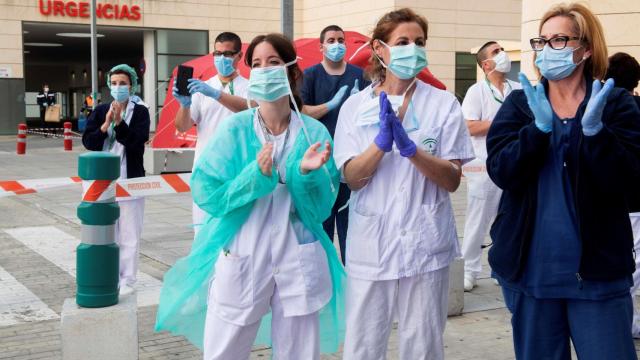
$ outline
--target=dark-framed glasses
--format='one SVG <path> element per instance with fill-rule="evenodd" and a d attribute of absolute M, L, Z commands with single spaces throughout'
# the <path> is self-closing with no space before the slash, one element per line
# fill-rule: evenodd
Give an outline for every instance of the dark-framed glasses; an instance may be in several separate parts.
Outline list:
<path fill-rule="evenodd" d="M 534 51 L 542 51 L 546 44 L 548 43 L 552 49 L 559 50 L 564 49 L 567 45 L 568 41 L 581 39 L 577 37 L 563 36 L 558 36 L 547 39 L 540 37 L 533 38 L 529 41 L 531 46 Z"/>
<path fill-rule="evenodd" d="M 238 53 L 237 51 L 215 51 L 214 50 L 213 55 L 216 56 L 232 57 Z"/>

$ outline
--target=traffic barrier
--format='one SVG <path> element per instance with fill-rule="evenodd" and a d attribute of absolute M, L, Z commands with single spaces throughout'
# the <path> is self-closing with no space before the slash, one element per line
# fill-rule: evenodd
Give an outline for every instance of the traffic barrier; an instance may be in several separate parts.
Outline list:
<path fill-rule="evenodd" d="M 78 171 L 79 176 L 83 181 L 83 192 L 82 201 L 77 209 L 77 215 L 81 222 L 81 243 L 77 248 L 77 258 L 76 277 L 77 287 L 76 302 L 79 306 L 92 308 L 105 307 L 117 304 L 119 292 L 118 284 L 119 280 L 119 248 L 115 241 L 115 224 L 120 215 L 120 210 L 115 198 L 115 182 L 120 175 L 120 157 L 106 152 L 89 152 L 79 156 Z"/>
<path fill-rule="evenodd" d="M 63 133 L 64 138 L 63 143 L 65 152 L 66 151 L 72 151 L 72 145 L 73 143 L 72 138 L 72 134 L 71 132 L 72 126 L 71 122 L 65 122 L 63 126 L 64 126 L 64 135 Z"/>
<path fill-rule="evenodd" d="M 37 193 L 75 184 L 83 183 L 83 196 L 88 196 L 89 199 L 99 196 L 106 196 L 102 193 L 115 191 L 116 200 L 120 200 L 132 197 L 142 197 L 159 195 L 183 193 L 191 191 L 189 184 L 191 173 L 183 173 L 179 174 L 167 174 L 121 180 L 111 183 L 110 188 L 104 187 L 105 182 L 98 180 L 83 180 L 78 177 L 52 178 L 45 179 L 13 180 L 0 181 L 0 197 Z"/>
<path fill-rule="evenodd" d="M 25 124 L 19 124 L 18 127 L 17 141 L 16 152 L 19 155 L 24 155 L 26 152 L 27 127 L 27 125 Z"/>

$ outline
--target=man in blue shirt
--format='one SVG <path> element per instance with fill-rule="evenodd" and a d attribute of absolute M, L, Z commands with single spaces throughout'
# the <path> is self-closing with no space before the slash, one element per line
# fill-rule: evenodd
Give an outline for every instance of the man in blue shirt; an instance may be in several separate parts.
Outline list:
<path fill-rule="evenodd" d="M 304 105 L 301 112 L 317 119 L 325 125 L 333 137 L 340 108 L 349 95 L 353 94 L 368 86 L 369 82 L 365 80 L 363 72 L 359 67 L 349 64 L 343 59 L 346 52 L 344 31 L 338 25 L 330 25 L 322 30 L 320 36 L 320 50 L 323 54 L 323 60 L 318 64 L 308 68 L 304 72 L 302 89 L 301 93 Z M 345 206 L 350 196 L 350 192 L 346 184 L 341 184 L 338 196 L 331 215 L 324 223 L 324 228 L 330 238 L 333 239 L 335 226 L 337 225 L 338 238 L 343 263 L 345 260 L 345 247 L 348 219 L 348 210 L 337 211 Z"/>

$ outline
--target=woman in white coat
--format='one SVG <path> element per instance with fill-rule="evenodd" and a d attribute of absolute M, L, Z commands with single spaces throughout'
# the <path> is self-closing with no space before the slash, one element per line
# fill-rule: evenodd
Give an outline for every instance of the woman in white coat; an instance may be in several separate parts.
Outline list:
<path fill-rule="evenodd" d="M 349 98 L 341 109 L 336 129 L 334 158 L 346 182 L 352 190 L 347 241 L 347 257 L 346 331 L 344 359 L 384 359 L 394 314 L 398 314 L 399 353 L 401 359 L 443 359 L 442 335 L 446 324 L 449 264 L 460 254 L 449 192 L 455 191 L 460 183 L 462 165 L 475 156 L 459 103 L 453 95 L 416 79 L 416 75 L 426 66 L 427 21 L 409 9 L 400 9 L 386 14 L 380 19 L 372 35 L 372 85 Z"/>
<path fill-rule="evenodd" d="M 156 327 L 184 335 L 202 348 L 206 360 L 248 360 L 253 343 L 273 345 L 273 359 L 319 359 L 320 353 L 336 351 L 342 333 L 340 329 L 343 268 L 335 250 L 322 227 L 322 223 L 329 215 L 337 194 L 339 175 L 331 155 L 331 138 L 326 128 L 316 120 L 299 113 L 300 104 L 296 84 L 302 74 L 296 63 L 295 49 L 291 41 L 279 34 L 256 36 L 247 49 L 245 61 L 252 68 L 247 93 L 259 106 L 235 114 L 223 121 L 195 166 L 191 181 L 194 202 L 207 213 L 207 219 L 198 234 L 189 256 L 180 260 L 165 274 Z M 258 334 L 261 326 L 268 331 L 269 319 L 272 342 Z"/>

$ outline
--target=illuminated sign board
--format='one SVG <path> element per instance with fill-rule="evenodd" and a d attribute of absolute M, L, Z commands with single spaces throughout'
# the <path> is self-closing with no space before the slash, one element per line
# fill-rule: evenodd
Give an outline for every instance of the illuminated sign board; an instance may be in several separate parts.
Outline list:
<path fill-rule="evenodd" d="M 74 18 L 90 18 L 90 3 L 83 1 L 40 0 L 39 1 L 39 10 L 42 15 L 47 16 L 69 17 Z M 141 8 L 137 5 L 117 4 L 103 3 L 97 2 L 96 15 L 98 19 L 111 19 L 136 21 L 141 19 Z"/>

